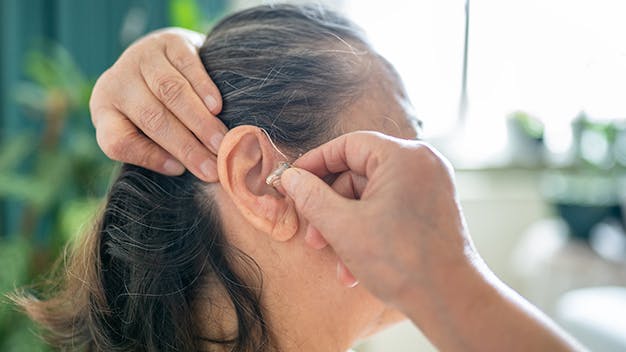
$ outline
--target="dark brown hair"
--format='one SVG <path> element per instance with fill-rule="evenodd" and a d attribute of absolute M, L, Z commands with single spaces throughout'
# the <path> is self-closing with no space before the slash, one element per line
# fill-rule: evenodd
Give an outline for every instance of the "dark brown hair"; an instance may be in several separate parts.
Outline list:
<path fill-rule="evenodd" d="M 275 349 L 262 305 L 260 271 L 251 259 L 226 242 L 218 211 L 205 184 L 189 173 L 176 177 L 167 177 L 136 166 L 123 165 L 109 192 L 104 208 L 93 230 L 85 235 L 69 254 L 59 276 L 37 293 L 19 292 L 13 298 L 29 316 L 43 327 L 48 341 L 64 350 L 117 351 L 188 351 L 209 349 L 216 344 L 234 351 L 269 351 Z M 341 16 L 318 7 L 276 5 L 252 8 L 224 18 L 209 34 L 199 53 L 208 72 L 223 95 L 223 109 L 219 117 L 229 128 L 239 125 L 255 125 L 265 129 L 282 149 L 295 156 L 333 137 L 337 113 L 361 96 L 367 76 L 369 48 L 360 31 Z M 203 336 L 197 306 L 212 306 L 204 292 L 218 287 L 225 292 L 235 308 L 238 328 L 234 336 Z M 245 278 L 235 269 L 247 267 Z"/>

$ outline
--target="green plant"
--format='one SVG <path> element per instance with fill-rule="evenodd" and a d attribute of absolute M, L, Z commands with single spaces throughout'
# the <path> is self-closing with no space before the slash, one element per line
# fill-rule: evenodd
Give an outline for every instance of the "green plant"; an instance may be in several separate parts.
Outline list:
<path fill-rule="evenodd" d="M 517 111 L 510 114 L 508 118 L 514 122 L 521 132 L 530 139 L 536 140 L 540 140 L 543 138 L 544 130 L 544 125 L 542 121 L 535 117 L 525 112 L 521 111 Z"/>
<path fill-rule="evenodd" d="M 26 80 L 11 88 L 12 96 L 27 118 L 17 132 L 0 140 L 0 202 L 11 216 L 0 219 L 7 222 L 8 233 L 0 233 L 0 336 L 0 351 L 46 351 L 50 350 L 35 335 L 36 329 L 27 318 L 7 302 L 4 294 L 37 281 L 44 274 L 48 273 L 64 246 L 83 230 L 96 212 L 108 185 L 114 164 L 100 151 L 96 143 L 94 130 L 89 120 L 88 101 L 94 81 L 83 73 L 68 51 L 55 43 L 40 43 L 26 55 L 23 72 Z M 169 5 L 169 25 L 182 27 L 204 32 L 226 11 L 228 0 L 165 0 Z"/>
<path fill-rule="evenodd" d="M 170 25 L 189 29 L 202 33 L 206 33 L 226 11 L 228 2 L 227 0 L 170 0 L 169 5 Z"/>
<path fill-rule="evenodd" d="M 72 239 L 95 212 L 106 189 L 113 165 L 100 151 L 95 141 L 94 133 L 88 118 L 88 101 L 93 82 L 82 73 L 68 52 L 59 45 L 47 44 L 40 50 L 29 52 L 25 61 L 24 73 L 28 79 L 14 88 L 14 97 L 29 118 L 27 126 L 0 145 L 0 197 L 12 208 L 11 232 L 0 237 L 0 294 L 5 294 L 32 281 L 49 270 L 65 244 Z M 7 304 L 3 304 L 0 310 L 0 351 L 26 351 L 46 349 L 33 335 L 29 321 Z"/>

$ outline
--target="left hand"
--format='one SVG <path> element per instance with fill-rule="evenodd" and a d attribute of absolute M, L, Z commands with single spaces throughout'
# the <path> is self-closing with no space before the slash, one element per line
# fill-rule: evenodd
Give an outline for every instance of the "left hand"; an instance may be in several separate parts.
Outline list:
<path fill-rule="evenodd" d="M 226 127 L 214 116 L 221 111 L 221 95 L 208 75 L 196 51 L 205 38 L 201 34 L 179 28 L 169 28 L 152 33 L 140 39 L 125 50 L 115 64 L 100 76 L 94 87 L 90 102 L 90 109 L 98 143 L 106 155 L 112 159 L 137 165 L 168 175 L 180 175 L 186 168 L 199 178 L 207 182 L 217 181 L 215 156 Z"/>

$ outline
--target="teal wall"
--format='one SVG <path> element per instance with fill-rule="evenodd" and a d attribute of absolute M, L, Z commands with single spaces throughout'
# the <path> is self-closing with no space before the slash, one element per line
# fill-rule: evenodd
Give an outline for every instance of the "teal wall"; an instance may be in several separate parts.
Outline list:
<path fill-rule="evenodd" d="M 25 53 L 30 49 L 35 49 L 44 40 L 51 40 L 61 44 L 70 52 L 82 70 L 90 76 L 95 76 L 111 65 L 126 45 L 121 35 L 121 29 L 124 23 L 129 17 L 142 18 L 144 23 L 135 34 L 139 35 L 148 31 L 168 25 L 167 0 L 104 1 L 100 0 L 3 0 L 0 4 L 0 14 L 1 32 L 0 45 L 1 50 L 0 61 L 2 79 L 0 84 L 2 120 L 1 121 L 2 135 L 13 132 L 15 127 L 20 125 L 19 113 L 9 94 L 11 88 L 20 77 Z"/>
<path fill-rule="evenodd" d="M 24 78 L 24 61 L 28 51 L 41 49 L 43 43 L 49 42 L 58 43 L 68 50 L 82 71 L 89 77 L 94 79 L 113 63 L 127 45 L 139 36 L 154 29 L 169 25 L 168 8 L 171 0 L 1 0 L 0 5 L 0 143 L 8 137 L 37 127 L 35 122 L 27 117 L 14 101 L 13 92 L 17 83 Z M 10 233 L 15 224 L 12 224 L 20 208 L 20 203 L 0 199 L 0 237 L 4 234 Z M 83 121 L 89 124 L 89 117 L 85 116 Z"/>

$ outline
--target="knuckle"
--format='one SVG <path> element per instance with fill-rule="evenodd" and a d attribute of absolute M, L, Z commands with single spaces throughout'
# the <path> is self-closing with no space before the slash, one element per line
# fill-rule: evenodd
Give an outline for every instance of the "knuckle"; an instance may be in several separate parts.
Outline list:
<path fill-rule="evenodd" d="M 155 32 L 154 38 L 161 42 L 170 43 L 168 42 L 176 41 L 180 39 L 179 35 L 170 30 L 163 30 L 156 33 Z"/>
<path fill-rule="evenodd" d="M 417 150 L 419 151 L 418 155 L 421 160 L 425 162 L 432 163 L 436 163 L 439 159 L 437 153 L 429 146 L 424 144 Z"/>
<path fill-rule="evenodd" d="M 151 142 L 139 133 L 135 132 L 127 135 L 121 148 L 123 149 L 119 151 L 121 157 L 125 158 L 123 161 L 144 167 L 149 167 L 154 164 L 154 160 L 157 155 L 150 147 Z"/>
<path fill-rule="evenodd" d="M 109 82 L 113 80 L 110 79 L 111 69 L 109 68 L 101 74 L 95 83 L 89 101 L 89 109 L 93 114 L 94 111 L 102 101 L 106 101 L 106 97 L 102 96 L 107 94 L 104 90 L 104 86 Z"/>
<path fill-rule="evenodd" d="M 192 67 L 197 63 L 196 58 L 195 56 L 189 55 L 185 55 L 181 53 L 176 53 L 171 59 L 171 61 L 172 65 L 182 72 L 187 70 Z"/>
<path fill-rule="evenodd" d="M 300 192 L 301 195 L 299 199 L 300 199 L 300 206 L 302 210 L 307 211 L 311 209 L 312 196 L 311 192 Z"/>
<path fill-rule="evenodd" d="M 97 102 L 93 102 L 93 95 L 89 103 L 89 113 L 92 124 L 97 131 L 98 127 L 98 121 L 105 112 L 105 109 L 97 105 Z"/>
<path fill-rule="evenodd" d="M 453 173 L 453 167 L 451 163 L 442 155 L 438 152 L 431 146 L 427 144 L 423 144 L 419 149 L 418 158 L 420 163 L 427 166 L 433 170 L 442 170 L 448 173 Z"/>
<path fill-rule="evenodd" d="M 156 153 L 148 147 L 149 142 L 146 140 L 140 140 L 138 136 L 131 144 L 133 145 L 134 154 L 136 161 L 137 165 L 141 166 L 148 167 L 155 164 L 155 160 L 157 157 Z"/>
<path fill-rule="evenodd" d="M 143 128 L 145 133 L 152 134 L 159 134 L 167 128 L 167 120 L 165 114 L 164 108 L 144 108 L 140 113 L 139 117 L 142 122 Z"/>
<path fill-rule="evenodd" d="M 196 149 L 196 147 L 194 143 L 187 142 L 181 145 L 179 152 L 183 160 L 190 162 L 194 153 Z"/>
<path fill-rule="evenodd" d="M 306 212 L 311 212 L 315 210 L 316 198 L 319 196 L 315 190 L 315 189 L 305 191 L 301 192 L 300 201 L 301 209 Z"/>
<path fill-rule="evenodd" d="M 131 45 L 127 51 L 135 50 L 139 52 L 143 52 L 143 51 L 162 47 L 163 40 L 161 39 L 163 34 L 158 32 L 156 32 L 148 35 L 142 38 L 141 38 Z"/>
<path fill-rule="evenodd" d="M 96 139 L 98 144 L 106 156 L 114 160 L 122 161 L 124 153 L 125 147 L 123 139 L 119 138 L 112 138 L 104 133 L 99 131 L 96 134 Z"/>
<path fill-rule="evenodd" d="M 170 76 L 165 76 L 158 79 L 156 83 L 159 99 L 163 101 L 167 105 L 171 105 L 177 101 L 184 90 L 186 84 L 184 80 L 178 77 Z"/>

